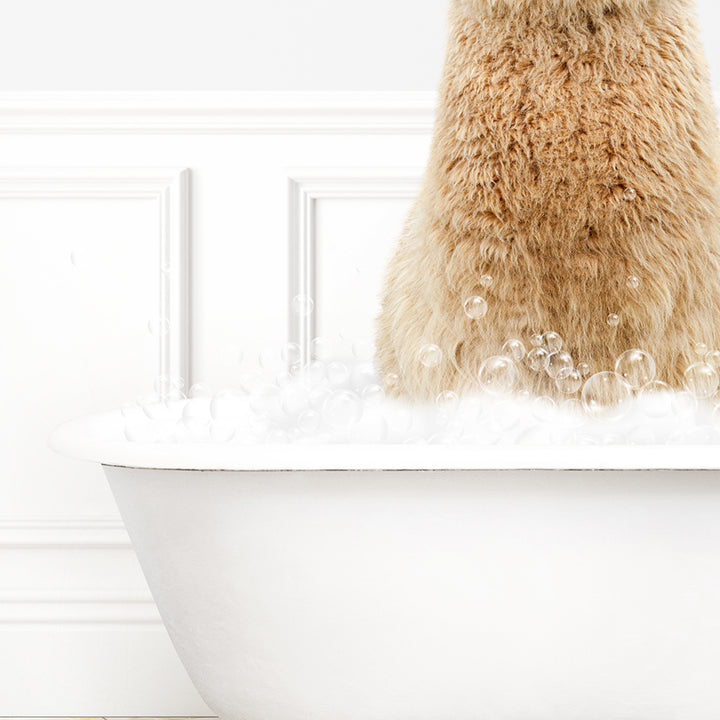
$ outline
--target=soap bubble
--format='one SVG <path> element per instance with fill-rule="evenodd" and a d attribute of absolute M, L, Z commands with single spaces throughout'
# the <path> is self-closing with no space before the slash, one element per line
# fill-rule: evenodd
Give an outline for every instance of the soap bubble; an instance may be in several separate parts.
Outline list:
<path fill-rule="evenodd" d="M 213 421 L 210 425 L 210 437 L 214 442 L 221 443 L 229 442 L 234 438 L 236 430 L 234 425 L 231 423 L 223 421 Z"/>
<path fill-rule="evenodd" d="M 144 415 L 151 420 L 160 420 L 172 418 L 173 414 L 166 400 L 153 395 L 146 398 L 139 399 L 138 404 Z"/>
<path fill-rule="evenodd" d="M 362 363 L 354 366 L 350 374 L 350 380 L 354 389 L 359 390 L 368 385 L 372 385 L 377 383 L 377 374 L 374 367 L 371 363 Z"/>
<path fill-rule="evenodd" d="M 280 355 L 281 359 L 290 366 L 297 364 L 301 361 L 301 347 L 296 343 L 289 342 L 285 344 L 282 349 Z"/>
<path fill-rule="evenodd" d="M 153 382 L 153 389 L 156 395 L 160 397 L 163 397 L 167 395 L 170 387 L 170 378 L 165 375 L 157 376 Z"/>
<path fill-rule="evenodd" d="M 327 369 L 325 363 L 319 360 L 315 360 L 303 369 L 303 380 L 309 385 L 316 385 L 324 381 L 326 377 L 326 373 Z"/>
<path fill-rule="evenodd" d="M 671 410 L 671 395 L 672 391 L 669 385 L 659 380 L 653 380 L 641 388 L 638 396 L 642 402 L 642 409 L 645 414 L 651 417 L 661 417 L 670 414 Z"/>
<path fill-rule="evenodd" d="M 333 352 L 333 344 L 331 340 L 323 337 L 315 337 L 311 343 L 311 353 L 313 358 L 322 361 L 327 361 L 331 359 Z"/>
<path fill-rule="evenodd" d="M 637 197 L 637 191 L 633 188 L 629 187 L 625 189 L 623 196 L 626 201 L 630 202 L 634 201 Z"/>
<path fill-rule="evenodd" d="M 289 442 L 290 438 L 287 432 L 281 429 L 272 429 L 268 434 L 265 440 L 266 443 L 271 444 L 285 444 Z"/>
<path fill-rule="evenodd" d="M 671 405 L 673 413 L 680 418 L 688 418 L 696 412 L 698 404 L 697 396 L 690 392 L 686 391 L 682 392 L 676 392 L 671 395 Z"/>
<path fill-rule="evenodd" d="M 492 395 L 501 395 L 506 394 L 512 391 L 518 379 L 518 373 L 514 362 L 509 358 L 502 356 L 494 356 L 485 360 L 482 364 L 479 371 L 478 376 L 481 387 L 488 393 Z"/>
<path fill-rule="evenodd" d="M 577 424 L 578 417 L 577 416 L 582 414 L 583 410 L 582 402 L 576 398 L 570 398 L 562 401 L 561 407 L 565 410 L 567 414 L 572 415 L 570 419 L 573 425 Z"/>
<path fill-rule="evenodd" d="M 356 393 L 346 390 L 337 390 L 330 395 L 326 400 L 323 406 L 322 415 L 324 419 L 331 427 L 338 428 L 347 428 L 351 426 L 360 419 L 362 412 L 362 407 L 360 399 Z"/>
<path fill-rule="evenodd" d="M 573 369 L 573 360 L 569 353 L 564 351 L 550 353 L 547 362 L 547 373 L 552 378 L 557 378 L 557 377 L 561 371 Z"/>
<path fill-rule="evenodd" d="M 619 325 L 620 321 L 619 315 L 615 313 L 609 313 L 606 319 L 607 324 L 612 327 L 616 327 Z"/>
<path fill-rule="evenodd" d="M 608 420 L 621 418 L 625 411 L 625 404 L 631 397 L 631 389 L 621 376 L 614 372 L 603 371 L 595 374 L 586 381 L 582 391 L 582 399 L 583 407 L 590 416 Z"/>
<path fill-rule="evenodd" d="M 548 351 L 541 347 L 534 347 L 528 352 L 526 361 L 531 370 L 539 372 L 547 369 L 549 357 Z"/>
<path fill-rule="evenodd" d="M 303 434 L 311 434 L 317 431 L 321 424 L 321 417 L 320 413 L 313 409 L 309 409 L 304 411 L 299 415 L 297 423 L 298 427 Z"/>
<path fill-rule="evenodd" d="M 493 277 L 487 274 L 481 276 L 480 281 L 480 285 L 483 287 L 490 287 L 493 283 L 494 282 Z"/>
<path fill-rule="evenodd" d="M 567 367 L 560 370 L 555 377 L 555 382 L 559 391 L 566 394 L 572 394 L 578 391 L 581 387 L 583 383 L 583 379 L 578 371 Z"/>
<path fill-rule="evenodd" d="M 483 298 L 479 296 L 472 296 L 465 301 L 464 306 L 465 315 L 474 320 L 480 319 L 486 315 L 488 308 L 487 301 Z"/>
<path fill-rule="evenodd" d="M 258 363 L 262 369 L 272 372 L 277 372 L 284 369 L 283 359 L 280 351 L 276 347 L 268 346 L 261 350 L 258 356 Z"/>
<path fill-rule="evenodd" d="M 395 404 L 388 408 L 386 416 L 388 427 L 391 432 L 401 436 L 405 435 L 410 432 L 413 425 L 414 419 L 413 415 L 407 407 L 402 405 Z"/>
<path fill-rule="evenodd" d="M 386 421 L 382 413 L 374 409 L 370 409 L 362 413 L 362 417 L 354 424 L 351 430 L 349 439 L 353 442 L 370 444 L 381 443 L 386 439 L 388 430 Z"/>
<path fill-rule="evenodd" d="M 706 398 L 710 396 L 717 390 L 720 379 L 716 370 L 710 364 L 703 362 L 699 362 L 693 364 L 687 368 L 684 374 L 685 388 L 698 398 Z"/>
<path fill-rule="evenodd" d="M 382 401 L 384 397 L 384 392 L 381 386 L 377 384 L 370 384 L 363 387 L 361 394 L 364 401 L 369 404 L 376 404 Z"/>
<path fill-rule="evenodd" d="M 654 359 L 647 353 L 639 349 L 632 349 L 625 352 L 619 356 L 615 364 L 615 372 L 622 377 L 630 387 L 637 390 L 654 380 L 656 373 L 656 364 Z"/>
<path fill-rule="evenodd" d="M 158 317 L 150 320 L 147 325 L 148 331 L 152 336 L 159 337 L 166 336 L 169 332 L 169 322 L 166 318 Z"/>
<path fill-rule="evenodd" d="M 210 418 L 210 409 L 211 397 L 196 397 L 185 402 L 182 409 L 182 418 L 187 420 L 191 419 L 209 422 Z"/>
<path fill-rule="evenodd" d="M 556 403 L 553 398 L 546 396 L 538 396 L 532 402 L 532 413 L 535 418 L 543 422 L 549 421 L 553 414 L 556 408 Z"/>
<path fill-rule="evenodd" d="M 350 371 L 344 363 L 337 361 L 333 361 L 328 364 L 326 370 L 328 379 L 331 385 L 338 386 L 345 384 L 348 380 L 350 376 Z"/>
<path fill-rule="evenodd" d="M 120 407 L 121 415 L 125 418 L 132 418 L 136 416 L 138 408 L 138 403 L 127 402 L 122 404 L 121 409 Z"/>
<path fill-rule="evenodd" d="M 515 339 L 511 339 L 503 344 L 502 350 L 503 354 L 511 358 L 516 362 L 520 362 L 524 359 L 526 352 L 525 347 L 521 340 Z"/>
<path fill-rule="evenodd" d="M 233 390 L 223 390 L 212 397 L 209 408 L 210 416 L 217 421 L 222 421 L 241 417 L 244 413 L 247 406 L 247 399 Z"/>
<path fill-rule="evenodd" d="M 300 294 L 296 296 L 292 299 L 291 305 L 292 313 L 300 317 L 306 317 L 313 313 L 314 306 L 314 301 L 310 296 Z"/>
<path fill-rule="evenodd" d="M 712 350 L 706 354 L 704 359 L 707 364 L 711 366 L 717 371 L 720 367 L 720 350 Z"/>
<path fill-rule="evenodd" d="M 297 415 L 307 409 L 310 403 L 310 394 L 306 386 L 299 382 L 293 382 L 283 390 L 281 406 L 283 411 L 290 415 Z"/>
<path fill-rule="evenodd" d="M 425 367 L 437 367 L 442 361 L 443 353 L 439 346 L 432 344 L 427 344 L 422 346 L 419 352 L 419 360 Z"/>
<path fill-rule="evenodd" d="M 555 332 L 547 332 L 542 335 L 542 345 L 550 354 L 555 353 L 561 350 L 563 343 L 561 336 Z"/>
<path fill-rule="evenodd" d="M 458 407 L 459 401 L 459 396 L 453 391 L 442 391 L 436 398 L 435 403 L 438 408 L 445 410 L 454 410 Z"/>
<path fill-rule="evenodd" d="M 640 286 L 640 281 L 638 277 L 632 275 L 627 277 L 626 284 L 629 289 L 636 289 Z"/>
<path fill-rule="evenodd" d="M 531 346 L 538 347 L 542 346 L 543 338 L 542 334 L 538 333 L 533 333 L 530 338 Z"/>
<path fill-rule="evenodd" d="M 188 397 L 192 399 L 193 398 L 208 397 L 212 394 L 211 390 L 207 384 L 201 383 L 194 383 L 190 388 L 188 392 Z"/>
<path fill-rule="evenodd" d="M 151 443 L 156 441 L 157 437 L 152 426 L 148 423 L 136 420 L 127 420 L 124 425 L 123 430 L 124 437 L 128 442 L 135 443 Z"/>
<path fill-rule="evenodd" d="M 397 386 L 400 381 L 400 376 L 396 373 L 387 373 L 383 379 L 387 387 L 392 388 Z"/>
<path fill-rule="evenodd" d="M 577 370 L 581 377 L 584 378 L 590 375 L 591 370 L 589 364 L 584 362 L 580 362 L 576 367 Z"/>
<path fill-rule="evenodd" d="M 209 437 L 210 417 L 210 398 L 196 398 L 187 401 L 183 406 L 181 424 L 184 438 L 194 441 L 201 442 Z"/>
<path fill-rule="evenodd" d="M 320 385 L 308 388 L 310 405 L 315 409 L 320 410 L 328 397 L 332 394 L 333 390 L 329 387 L 325 385 Z"/>
<path fill-rule="evenodd" d="M 281 410 L 281 392 L 279 386 L 267 383 L 254 389 L 250 394 L 250 406 L 256 414 L 262 415 L 278 414 Z"/>
<path fill-rule="evenodd" d="M 517 411 L 517 404 L 511 400 L 507 395 L 493 405 L 492 410 L 487 420 L 486 429 L 493 433 L 499 433 L 501 434 L 496 440 L 505 435 L 514 427 L 520 424 L 521 418 Z"/>
<path fill-rule="evenodd" d="M 702 358 L 708 353 L 708 347 L 706 343 L 700 342 L 694 343 L 693 349 L 696 355 Z"/>
<path fill-rule="evenodd" d="M 719 424 L 720 424 L 720 404 L 716 404 L 713 408 L 712 413 L 712 419 L 714 423 Z"/>

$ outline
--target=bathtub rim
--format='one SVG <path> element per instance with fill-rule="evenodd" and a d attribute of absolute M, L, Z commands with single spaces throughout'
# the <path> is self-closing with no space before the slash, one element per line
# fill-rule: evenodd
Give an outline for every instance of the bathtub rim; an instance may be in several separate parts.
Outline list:
<path fill-rule="evenodd" d="M 57 453 L 73 458 L 118 467 L 169 470 L 274 472 L 296 471 L 447 471 L 556 470 L 560 471 L 597 470 L 720 470 L 720 447 L 712 445 L 603 445 L 504 446 L 361 444 L 294 445 L 290 444 L 240 445 L 212 443 L 133 443 L 118 439 L 118 413 L 106 413 L 88 415 L 63 423 L 50 435 L 49 444 Z"/>

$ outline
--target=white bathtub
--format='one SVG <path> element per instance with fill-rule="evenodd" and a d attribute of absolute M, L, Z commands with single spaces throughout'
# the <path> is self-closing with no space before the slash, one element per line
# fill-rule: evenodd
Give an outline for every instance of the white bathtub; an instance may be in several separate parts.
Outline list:
<path fill-rule="evenodd" d="M 718 448 L 492 448 L 389 446 L 259 447 L 140 445 L 108 440 L 106 417 L 68 423 L 53 435 L 53 446 L 65 453 L 102 462 L 148 581 L 176 650 L 207 704 L 225 720 L 718 720 L 720 712 L 720 478 Z"/>

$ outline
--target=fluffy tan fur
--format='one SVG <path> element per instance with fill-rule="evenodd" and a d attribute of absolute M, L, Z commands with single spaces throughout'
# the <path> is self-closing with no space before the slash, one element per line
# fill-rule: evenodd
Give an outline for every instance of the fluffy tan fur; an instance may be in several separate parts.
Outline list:
<path fill-rule="evenodd" d="M 659 378 L 677 387 L 688 364 L 698 360 L 693 349 L 698 342 L 720 349 L 720 179 L 716 119 L 691 0 L 451 0 L 449 40 L 431 153 L 423 183 L 387 271 L 377 329 L 377 358 L 388 392 L 428 400 L 445 390 L 477 390 L 477 372 L 480 361 L 499 352 L 506 339 L 519 338 L 529 347 L 531 334 L 552 330 L 560 334 L 576 363 L 587 362 L 594 372 L 613 368 L 616 357 L 629 348 L 643 348 L 656 358 Z M 489 310 L 483 320 L 470 320 L 463 311 L 464 301 L 475 294 L 486 298 Z M 427 368 L 418 361 L 418 350 L 426 343 L 438 344 L 444 355 L 439 367 Z M 527 370 L 526 382 L 544 393 L 553 388 L 549 380 Z M 612 328 L 605 319 L 615 312 L 620 324 Z M 628 287 L 627 277 L 639 277 L 639 288 Z M 480 285 L 485 274 L 494 278 L 489 289 Z M 637 191 L 635 200 L 625 199 L 628 188 Z M 387 382 L 390 373 L 400 375 L 400 383 Z"/>

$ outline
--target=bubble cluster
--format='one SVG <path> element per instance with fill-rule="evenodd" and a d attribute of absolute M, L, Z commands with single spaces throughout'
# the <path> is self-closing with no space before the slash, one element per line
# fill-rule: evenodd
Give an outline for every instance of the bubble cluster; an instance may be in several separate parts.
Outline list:
<path fill-rule="evenodd" d="M 547 373 L 551 378 L 556 379 L 561 372 L 572 370 L 574 365 L 571 355 L 564 351 L 550 352 L 552 353 L 548 356 L 547 363 Z"/>
<path fill-rule="evenodd" d="M 654 358 L 645 351 L 634 347 L 618 355 L 612 367 L 592 372 L 588 362 L 576 363 L 569 349 L 573 346 L 553 330 L 506 340 L 497 354 L 479 361 L 472 388 L 460 394 L 451 386 L 421 404 L 385 396 L 405 384 L 402 370 L 380 377 L 373 362 L 365 360 L 359 344 L 340 339 L 314 341 L 311 346 L 312 357 L 303 364 L 301 347 L 291 342 L 278 349 L 266 348 L 258 355 L 256 370 L 239 375 L 237 387 L 215 391 L 202 382 L 185 389 L 181 380 L 160 375 L 153 384 L 154 394 L 124 406 L 119 413 L 127 442 L 190 442 L 234 444 L 330 443 L 513 444 L 720 443 L 719 351 L 703 349 L 703 359 L 685 367 L 685 390 L 673 392 L 660 376 Z M 442 346 L 427 342 L 418 351 L 417 362 L 435 368 L 443 361 Z"/>

